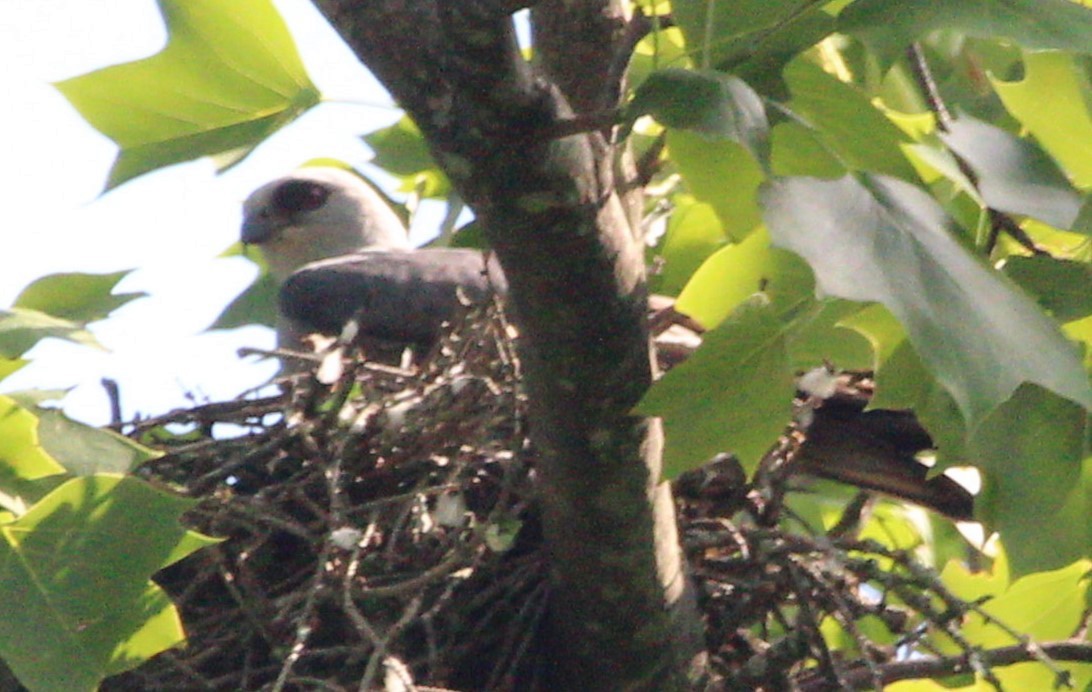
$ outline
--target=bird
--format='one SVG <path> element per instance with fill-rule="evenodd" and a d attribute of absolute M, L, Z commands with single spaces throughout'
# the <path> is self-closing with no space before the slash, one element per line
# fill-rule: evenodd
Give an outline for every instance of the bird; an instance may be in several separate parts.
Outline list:
<path fill-rule="evenodd" d="M 507 285 L 498 263 L 479 250 L 459 248 L 414 249 L 404 223 L 380 195 L 357 174 L 337 167 L 305 167 L 258 187 L 244 202 L 241 240 L 245 246 L 257 246 L 278 289 L 278 347 L 300 351 L 306 334 L 317 333 L 337 336 L 353 318 L 360 342 L 374 359 L 399 361 L 405 346 L 425 351 L 435 340 L 443 324 L 452 319 L 461 307 L 461 296 L 477 303 L 494 291 L 504 294 Z"/>
<path fill-rule="evenodd" d="M 491 254 L 468 248 L 413 248 L 403 221 L 362 177 L 348 170 L 324 166 L 303 168 L 258 187 L 244 202 L 241 241 L 259 249 L 279 290 L 278 344 L 283 348 L 300 350 L 303 336 L 314 332 L 338 337 L 351 321 L 369 359 L 378 353 L 397 363 L 406 346 L 425 353 L 462 306 L 460 295 L 474 302 L 506 293 L 507 283 L 498 261 Z M 915 454 L 932 446 L 932 440 L 910 412 L 865 411 L 866 397 L 845 402 L 828 392 L 808 423 L 799 466 L 804 474 L 824 477 L 915 502 L 959 521 L 972 517 L 973 497 L 947 477 L 927 478 L 927 468 L 915 459 Z M 650 330 L 656 338 L 661 365 L 671 367 L 683 361 L 700 345 L 703 326 L 676 310 L 672 297 L 650 296 Z"/>

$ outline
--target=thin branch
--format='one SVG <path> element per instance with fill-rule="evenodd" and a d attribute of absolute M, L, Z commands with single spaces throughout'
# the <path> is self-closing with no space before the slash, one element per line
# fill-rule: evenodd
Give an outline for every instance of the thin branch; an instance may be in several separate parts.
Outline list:
<path fill-rule="evenodd" d="M 930 110 L 935 116 L 938 131 L 945 133 L 950 132 L 953 118 L 943 99 L 927 61 L 920 43 L 915 41 L 907 48 L 907 57 L 911 70 L 926 101 Z M 1006 233 L 1020 245 L 1035 255 L 1051 256 L 1049 252 L 1038 246 L 1030 236 L 1009 215 L 988 206 L 986 210 L 990 225 L 990 231 L 985 247 L 986 255 L 992 253 L 1001 232 Z M 975 188 L 978 188 L 978 176 L 966 161 L 957 153 L 950 150 L 960 170 Z"/>
<path fill-rule="evenodd" d="M 972 668 L 966 656 L 950 656 L 948 657 L 930 658 L 891 662 L 879 666 L 883 684 L 889 684 L 902 680 L 938 678 L 971 672 Z M 1092 643 L 1079 640 L 1066 640 L 1039 645 L 1050 658 L 1057 661 L 1092 663 Z M 1022 644 L 979 652 L 981 660 L 991 667 L 995 667 L 1037 661 L 1037 655 Z M 867 668 L 861 667 L 844 672 L 844 680 L 854 689 L 868 689 L 872 683 L 872 674 Z M 810 679 L 798 681 L 801 692 L 816 692 L 829 689 L 829 681 L 813 675 Z"/>

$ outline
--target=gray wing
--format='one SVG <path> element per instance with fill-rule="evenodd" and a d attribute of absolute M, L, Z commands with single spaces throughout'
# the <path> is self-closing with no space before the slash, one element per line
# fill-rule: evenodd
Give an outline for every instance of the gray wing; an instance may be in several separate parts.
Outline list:
<path fill-rule="evenodd" d="M 299 331 L 338 335 L 349 320 L 355 317 L 360 327 L 360 338 L 427 346 L 434 341 L 443 322 L 451 320 L 459 308 L 457 293 L 458 288 L 472 301 L 482 301 L 491 291 L 506 292 L 506 285 L 502 272 L 494 259 L 487 274 L 484 254 L 476 249 L 439 249 L 368 251 L 307 264 L 290 276 L 282 286 L 279 296 L 281 314 Z"/>

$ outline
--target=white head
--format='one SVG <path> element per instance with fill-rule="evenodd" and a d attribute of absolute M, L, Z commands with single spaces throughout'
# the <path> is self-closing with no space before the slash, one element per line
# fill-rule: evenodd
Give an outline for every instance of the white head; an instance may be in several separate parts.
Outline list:
<path fill-rule="evenodd" d="M 310 262 L 343 255 L 367 248 L 410 248 L 408 234 L 401 220 L 375 191 L 358 176 L 346 170 L 330 167 L 301 168 L 292 174 L 272 181 L 253 192 L 245 201 L 241 238 L 244 243 L 259 245 L 275 279 L 281 283 L 297 269 Z"/>

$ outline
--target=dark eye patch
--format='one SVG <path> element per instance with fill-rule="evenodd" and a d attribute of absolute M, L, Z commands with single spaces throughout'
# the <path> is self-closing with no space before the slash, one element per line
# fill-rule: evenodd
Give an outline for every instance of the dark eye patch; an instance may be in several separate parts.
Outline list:
<path fill-rule="evenodd" d="M 323 206 L 328 198 L 330 193 L 328 189 L 321 184 L 310 181 L 289 181 L 280 186 L 273 192 L 272 201 L 276 209 L 288 213 L 294 213 L 314 210 Z"/>

